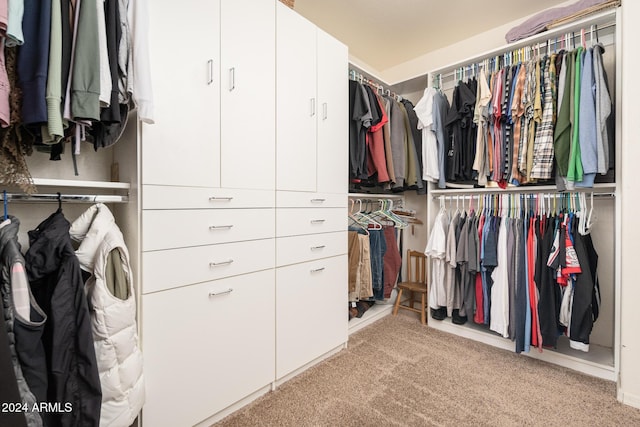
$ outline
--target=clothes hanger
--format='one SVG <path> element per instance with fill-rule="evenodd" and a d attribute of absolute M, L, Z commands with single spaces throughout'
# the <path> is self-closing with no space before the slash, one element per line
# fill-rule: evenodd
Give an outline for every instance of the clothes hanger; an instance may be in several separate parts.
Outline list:
<path fill-rule="evenodd" d="M 370 225 L 372 229 L 382 229 L 382 225 L 370 216 L 362 211 L 362 199 L 356 199 L 359 204 L 359 208 L 357 212 L 353 216 L 357 223 L 367 229 L 368 229 Z"/>
<path fill-rule="evenodd" d="M 7 220 L 8 218 L 8 205 L 7 194 L 6 190 L 3 190 L 3 197 L 4 215 L 4 220 Z"/>
<path fill-rule="evenodd" d="M 592 218 L 593 211 L 594 209 L 594 205 L 593 200 L 594 194 L 592 191 L 590 194 L 590 206 L 588 215 L 586 223 L 586 229 L 590 231 L 596 219 L 597 218 Z"/>
<path fill-rule="evenodd" d="M 404 219 L 399 216 L 394 212 L 393 211 L 393 200 L 391 199 L 387 199 L 386 202 L 386 208 L 385 213 L 396 222 L 400 225 L 401 228 L 407 227 L 409 224 Z"/>
<path fill-rule="evenodd" d="M 56 212 L 58 213 L 62 212 L 62 204 L 61 193 L 59 192 L 57 192 L 57 194 L 58 208 Z"/>

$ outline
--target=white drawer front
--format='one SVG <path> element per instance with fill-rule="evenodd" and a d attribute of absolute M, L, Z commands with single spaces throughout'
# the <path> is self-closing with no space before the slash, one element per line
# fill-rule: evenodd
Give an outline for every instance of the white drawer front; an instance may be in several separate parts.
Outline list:
<path fill-rule="evenodd" d="M 142 250 L 146 251 L 198 246 L 222 243 L 269 238 L 274 236 L 275 209 L 222 209 L 218 210 L 151 210 L 142 212 L 143 235 L 142 240 Z"/>
<path fill-rule="evenodd" d="M 317 207 L 348 207 L 348 198 L 346 193 L 341 194 L 329 193 L 303 192 L 283 191 L 276 191 L 276 207 L 308 207 L 312 208 Z"/>
<path fill-rule="evenodd" d="M 143 408 L 144 424 L 150 426 L 189 426 L 194 425 L 272 382 L 274 378 L 275 351 L 274 270 L 269 270 L 142 296 L 142 310 L 144 369 L 146 385 L 146 400 Z"/>
<path fill-rule="evenodd" d="M 237 208 L 267 208 L 275 206 L 275 192 L 271 190 L 254 190 L 219 188 L 209 188 L 169 186 L 144 185 L 142 193 L 142 209 L 214 209 Z"/>
<path fill-rule="evenodd" d="M 313 209 L 305 208 L 282 208 L 277 209 L 276 220 L 276 237 L 332 232 L 347 230 L 348 223 L 347 210 L 344 208 L 317 208 Z"/>
<path fill-rule="evenodd" d="M 276 377 L 281 378 L 347 341 L 348 329 L 347 302 L 348 304 L 347 255 L 335 257 L 293 265 L 276 269 L 276 355 Z"/>
<path fill-rule="evenodd" d="M 275 239 L 260 240 L 176 249 L 158 251 L 144 252 L 142 256 L 142 293 L 149 293 L 191 284 L 257 271 L 269 269 L 274 267 L 274 257 Z"/>
<path fill-rule="evenodd" d="M 316 234 L 276 238 L 276 265 L 281 266 L 334 256 L 348 253 L 347 231 L 340 232 L 324 233 Z"/>

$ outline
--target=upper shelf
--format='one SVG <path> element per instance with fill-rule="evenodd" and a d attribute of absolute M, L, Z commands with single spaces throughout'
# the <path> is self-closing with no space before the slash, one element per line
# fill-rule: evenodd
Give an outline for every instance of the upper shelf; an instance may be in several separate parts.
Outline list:
<path fill-rule="evenodd" d="M 430 189 L 429 194 L 433 197 L 441 195 L 447 195 L 488 194 L 500 194 L 521 193 L 525 194 L 534 193 L 561 193 L 555 185 L 528 186 L 511 186 L 506 189 L 501 189 L 500 187 L 470 188 L 458 188 L 436 189 Z M 578 187 L 574 189 L 564 191 L 567 193 L 584 192 L 591 193 L 616 192 L 616 183 L 597 183 L 592 187 Z"/>
<path fill-rule="evenodd" d="M 86 188 L 111 189 L 118 190 L 129 190 L 131 186 L 130 183 L 119 182 L 99 181 L 78 180 L 60 179 L 33 178 L 34 184 L 38 187 L 45 187 Z"/>

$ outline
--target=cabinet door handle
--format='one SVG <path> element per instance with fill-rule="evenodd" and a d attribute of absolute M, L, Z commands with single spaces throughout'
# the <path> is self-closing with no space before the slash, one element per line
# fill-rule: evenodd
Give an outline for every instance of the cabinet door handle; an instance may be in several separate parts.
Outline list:
<path fill-rule="evenodd" d="M 211 196 L 213 197 L 209 197 L 209 201 L 229 201 L 233 200 L 233 197 L 219 197 Z"/>
<path fill-rule="evenodd" d="M 313 198 L 315 199 L 310 199 L 311 203 L 322 203 L 326 201 L 326 199 L 322 198 Z"/>
<path fill-rule="evenodd" d="M 311 248 L 312 251 L 317 250 L 318 250 L 322 249 L 326 247 L 326 245 L 321 245 L 312 247 Z"/>
<path fill-rule="evenodd" d="M 233 67 L 229 69 L 229 91 L 233 91 L 235 88 L 235 67 Z"/>
<path fill-rule="evenodd" d="M 214 81 L 214 80 L 213 59 L 209 59 L 207 62 L 208 66 L 208 76 L 207 85 L 211 85 Z"/>
<path fill-rule="evenodd" d="M 327 220 L 323 219 L 318 219 L 314 220 L 311 220 L 310 223 L 313 224 L 321 224 L 325 222 Z"/>
<path fill-rule="evenodd" d="M 316 113 L 315 98 L 311 98 L 310 101 L 310 116 L 313 117 Z"/>
<path fill-rule="evenodd" d="M 325 103 L 323 103 L 323 120 L 326 120 L 328 116 L 328 105 L 325 101 Z"/>
<path fill-rule="evenodd" d="M 209 297 L 219 296 L 221 295 L 230 294 L 233 290 L 232 288 L 226 289 L 228 290 L 217 292 L 212 292 L 214 291 L 209 292 Z"/>
<path fill-rule="evenodd" d="M 310 270 L 311 273 L 314 274 L 312 273 L 317 273 L 322 271 L 325 270 L 325 267 L 323 267 L 319 268 Z"/>
<path fill-rule="evenodd" d="M 216 267 L 220 266 L 229 265 L 235 261 L 233 259 L 229 259 L 231 260 L 216 262 L 210 262 L 209 265 L 211 267 Z"/>
<path fill-rule="evenodd" d="M 234 226 L 232 225 L 220 225 L 218 226 L 214 225 L 209 227 L 210 230 L 228 229 L 230 229 Z"/>

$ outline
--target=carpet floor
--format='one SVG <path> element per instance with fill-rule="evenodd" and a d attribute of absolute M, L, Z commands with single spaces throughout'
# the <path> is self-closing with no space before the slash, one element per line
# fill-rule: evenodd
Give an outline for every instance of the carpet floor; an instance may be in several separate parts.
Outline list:
<path fill-rule="evenodd" d="M 582 374 L 568 369 L 422 326 L 412 315 L 388 316 L 350 336 L 348 348 L 308 370 L 217 423 L 219 427 L 278 426 L 509 426 L 640 426 L 640 410 L 619 403 L 615 398 L 616 388 L 614 383 Z"/>

